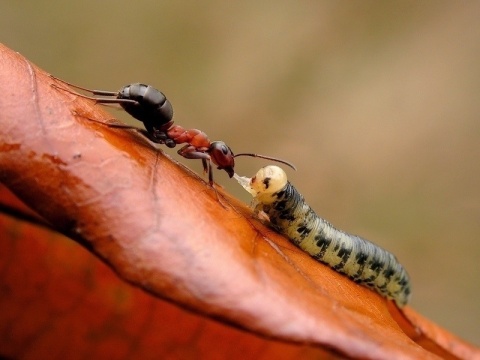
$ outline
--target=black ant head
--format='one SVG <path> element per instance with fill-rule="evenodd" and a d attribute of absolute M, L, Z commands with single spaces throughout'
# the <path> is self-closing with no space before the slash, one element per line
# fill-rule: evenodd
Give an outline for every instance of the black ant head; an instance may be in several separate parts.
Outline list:
<path fill-rule="evenodd" d="M 224 142 L 220 141 L 215 141 L 211 143 L 209 150 L 209 154 L 213 163 L 216 165 L 219 170 L 225 170 L 231 179 L 234 174 L 234 167 L 235 165 L 234 160 L 234 156 L 232 151 Z"/>

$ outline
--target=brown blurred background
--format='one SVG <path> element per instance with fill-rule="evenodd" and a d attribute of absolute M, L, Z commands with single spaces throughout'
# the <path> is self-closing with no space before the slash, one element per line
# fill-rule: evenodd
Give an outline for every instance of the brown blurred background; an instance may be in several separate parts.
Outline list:
<path fill-rule="evenodd" d="M 174 106 L 176 121 L 184 126 L 201 128 L 214 140 L 224 140 L 237 152 L 257 152 L 290 160 L 298 166 L 298 172 L 288 171 L 289 177 L 319 214 L 341 229 L 370 239 L 397 255 L 411 275 L 414 289 L 411 305 L 421 313 L 463 338 L 480 346 L 480 140 L 480 2 L 418 1 L 383 2 L 379 1 L 347 2 L 325 1 L 240 2 L 204 1 L 200 3 L 173 1 L 38 1 L 3 2 L 0 6 L 0 40 L 52 74 L 81 86 L 114 91 L 131 82 L 147 82 L 164 91 Z M 266 163 L 259 159 L 239 158 L 236 169 L 241 175 L 251 175 Z M 215 172 L 216 181 L 247 202 L 249 197 L 222 172 Z M 200 162 L 181 159 L 184 164 L 201 173 Z M 132 121 L 123 112 L 111 110 L 124 121 Z"/>

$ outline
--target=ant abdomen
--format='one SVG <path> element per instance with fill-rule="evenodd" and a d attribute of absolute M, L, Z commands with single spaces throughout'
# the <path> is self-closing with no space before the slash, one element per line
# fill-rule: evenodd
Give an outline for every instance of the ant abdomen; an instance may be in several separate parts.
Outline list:
<path fill-rule="evenodd" d="M 147 128 L 151 125 L 153 127 L 158 128 L 170 122 L 173 117 L 173 107 L 163 93 L 149 85 L 139 83 L 135 83 L 124 86 L 118 93 L 117 98 L 122 99 L 134 100 L 136 102 L 120 102 L 120 104 L 126 112 L 138 120 L 144 122 Z"/>

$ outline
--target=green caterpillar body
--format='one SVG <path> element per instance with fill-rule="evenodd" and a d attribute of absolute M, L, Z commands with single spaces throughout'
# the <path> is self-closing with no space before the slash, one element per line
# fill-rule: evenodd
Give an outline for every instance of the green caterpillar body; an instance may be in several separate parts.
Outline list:
<path fill-rule="evenodd" d="M 374 290 L 386 298 L 394 300 L 398 306 L 403 307 L 409 300 L 411 291 L 409 276 L 404 268 L 392 254 L 369 241 L 357 236 L 338 230 L 325 220 L 318 216 L 315 212 L 305 201 L 303 197 L 293 185 L 287 181 L 286 175 L 283 170 L 275 166 L 267 166 L 259 171 L 250 181 L 248 191 L 253 194 L 256 202 L 256 212 L 262 211 L 268 216 L 272 227 L 317 260 L 327 265 L 358 283 Z"/>

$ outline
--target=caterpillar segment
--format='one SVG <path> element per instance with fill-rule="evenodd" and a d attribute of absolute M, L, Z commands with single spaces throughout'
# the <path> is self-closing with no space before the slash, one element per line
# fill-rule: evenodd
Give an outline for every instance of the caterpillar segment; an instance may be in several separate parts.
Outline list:
<path fill-rule="evenodd" d="M 337 229 L 327 221 L 317 215 L 294 186 L 288 181 L 285 172 L 277 166 L 266 166 L 258 171 L 253 178 L 240 177 L 235 174 L 236 179 L 254 198 L 255 213 L 264 212 L 269 218 L 270 226 L 278 232 L 284 235 L 297 246 L 309 254 L 318 261 L 327 265 L 338 272 L 344 274 L 357 283 L 372 289 L 385 297 L 394 301 L 400 308 L 408 303 L 411 293 L 410 280 L 406 271 L 394 255 L 365 239 Z"/>

